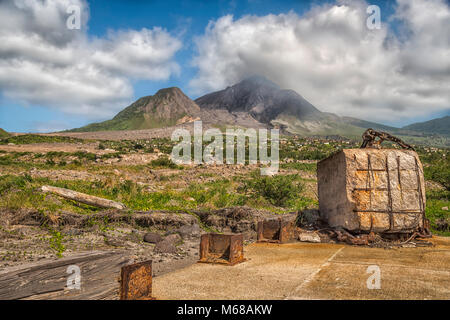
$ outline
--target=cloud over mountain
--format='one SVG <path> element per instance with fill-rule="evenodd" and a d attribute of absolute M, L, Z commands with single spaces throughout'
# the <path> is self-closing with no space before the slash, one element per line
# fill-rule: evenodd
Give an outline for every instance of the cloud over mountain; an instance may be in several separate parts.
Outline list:
<path fill-rule="evenodd" d="M 395 15 L 389 17 L 381 15 L 382 29 L 369 30 L 366 25 L 368 3 L 361 1 L 338 1 L 336 5 L 327 4 L 316 6 L 302 16 L 292 12 L 286 14 L 259 16 L 248 15 L 236 20 L 230 14 L 208 24 L 204 35 L 196 39 L 198 53 L 193 62 L 198 69 L 197 75 L 190 83 L 191 88 L 198 94 L 223 88 L 253 74 L 260 74 L 287 88 L 294 89 L 322 110 L 379 121 L 393 121 L 450 109 L 450 39 L 446 30 L 450 30 L 450 7 L 444 0 L 397 0 Z"/>
<path fill-rule="evenodd" d="M 181 47 L 181 42 L 165 30 L 157 27 L 151 29 L 131 30 L 112 30 L 103 38 L 88 37 L 87 33 L 89 14 L 89 9 L 85 0 L 47 0 L 43 1 L 16 0 L 0 2 L 0 92 L 8 97 L 25 103 L 49 106 L 73 114 L 82 114 L 92 118 L 104 117 L 112 114 L 125 104 L 131 101 L 133 93 L 132 80 L 164 80 L 179 72 L 179 66 L 174 60 L 174 55 Z M 73 4 L 81 8 L 81 30 L 71 30 L 67 28 L 66 22 L 71 13 L 66 10 Z"/>

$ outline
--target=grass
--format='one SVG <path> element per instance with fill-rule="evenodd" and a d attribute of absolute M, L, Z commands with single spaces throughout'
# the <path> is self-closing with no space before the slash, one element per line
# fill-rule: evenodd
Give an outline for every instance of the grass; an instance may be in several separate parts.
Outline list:
<path fill-rule="evenodd" d="M 50 244 L 50 248 L 54 250 L 55 251 L 58 258 L 62 258 L 63 253 L 66 249 L 64 245 L 63 246 L 64 237 L 60 232 L 52 229 L 49 229 L 50 236 L 48 240 Z"/>
<path fill-rule="evenodd" d="M 280 168 L 285 169 L 290 169 L 315 173 L 317 169 L 317 163 L 306 163 L 293 162 L 289 163 L 286 163 L 280 164 Z"/>
<path fill-rule="evenodd" d="M 258 170 L 250 176 L 233 179 L 219 179 L 204 183 L 191 183 L 185 188 L 175 190 L 168 186 L 161 190 L 154 192 L 147 191 L 145 187 L 130 180 L 121 181 L 117 176 L 111 176 L 103 181 L 61 180 L 55 181 L 48 178 L 33 178 L 28 175 L 17 176 L 13 175 L 0 176 L 0 207 L 13 209 L 28 208 L 33 208 L 47 214 L 58 214 L 58 212 L 66 211 L 84 214 L 96 213 L 99 209 L 54 196 L 41 193 L 38 189 L 43 185 L 51 185 L 89 194 L 121 202 L 134 211 L 161 210 L 187 210 L 199 208 L 214 209 L 235 206 L 247 206 L 272 210 L 294 210 L 308 206 L 314 205 L 314 200 L 302 197 L 303 185 L 297 175 L 267 177 L 258 175 Z"/>
<path fill-rule="evenodd" d="M 4 130 L 5 129 L 0 128 L 0 139 L 8 138 L 10 135 L 9 133 Z"/>
<path fill-rule="evenodd" d="M 438 219 L 446 219 L 450 222 L 450 211 L 441 209 L 444 207 L 450 208 L 450 191 L 441 190 L 439 191 L 428 191 L 426 195 L 427 197 L 426 212 L 426 216 L 430 221 L 431 226 L 433 233 L 446 236 L 450 236 L 450 229 L 446 230 L 439 230 L 437 223 L 436 223 Z"/>
<path fill-rule="evenodd" d="M 263 198 L 273 205 L 281 207 L 286 207 L 301 195 L 304 189 L 303 183 L 299 180 L 298 175 L 286 175 L 262 176 L 254 172 L 248 180 L 244 182 L 242 189 L 244 192 L 249 193 L 251 197 L 256 197 Z"/>
<path fill-rule="evenodd" d="M 167 157 L 160 157 L 156 159 L 151 161 L 151 167 L 156 168 L 162 168 L 179 169 L 183 169 L 183 167 L 178 165 L 172 161 L 172 160 Z"/>
<path fill-rule="evenodd" d="M 60 136 L 47 136 L 32 134 L 24 134 L 26 135 L 13 136 L 1 139 L 0 144 L 4 145 L 9 143 L 20 144 L 46 143 L 82 143 L 88 141 L 76 138 Z"/>

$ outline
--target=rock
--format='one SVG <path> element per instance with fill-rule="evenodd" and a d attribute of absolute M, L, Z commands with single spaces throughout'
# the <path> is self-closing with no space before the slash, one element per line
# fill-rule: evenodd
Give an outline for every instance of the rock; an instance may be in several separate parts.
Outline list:
<path fill-rule="evenodd" d="M 439 218 L 435 220 L 436 228 L 439 231 L 450 231 L 450 218 Z"/>
<path fill-rule="evenodd" d="M 183 239 L 181 237 L 179 234 L 175 233 L 173 234 L 171 234 L 166 237 L 165 237 L 164 241 L 170 242 L 171 243 L 176 244 Z"/>
<path fill-rule="evenodd" d="M 446 206 L 444 207 L 442 207 L 441 210 L 447 211 L 450 209 Z"/>
<path fill-rule="evenodd" d="M 180 234 L 182 238 L 195 237 L 200 235 L 201 234 L 201 230 L 198 224 L 194 224 L 192 225 L 186 225 L 181 227 L 177 229 L 177 233 L 179 233 Z"/>
<path fill-rule="evenodd" d="M 318 234 L 313 232 L 300 232 L 298 237 L 299 241 L 304 242 L 320 243 L 321 241 L 321 240 Z"/>
<path fill-rule="evenodd" d="M 298 217 L 299 219 L 299 225 L 302 226 L 316 225 L 318 221 L 320 218 L 320 214 L 319 210 L 313 209 L 307 209 L 300 212 Z"/>
<path fill-rule="evenodd" d="M 155 244 L 161 241 L 162 241 L 162 239 L 161 235 L 158 234 L 153 232 L 149 232 L 145 234 L 143 240 L 144 242 L 153 243 Z"/>
<path fill-rule="evenodd" d="M 105 243 L 110 246 L 116 247 L 120 247 L 124 245 L 123 242 L 118 239 L 111 237 L 105 237 Z"/>
<path fill-rule="evenodd" d="M 65 232 L 67 234 L 65 235 L 71 236 L 75 236 L 83 234 L 83 230 L 77 229 L 70 229 Z"/>
<path fill-rule="evenodd" d="M 154 252 L 159 253 L 176 253 L 177 249 L 175 245 L 175 244 L 170 241 L 167 241 L 166 239 L 157 243 L 154 249 Z"/>

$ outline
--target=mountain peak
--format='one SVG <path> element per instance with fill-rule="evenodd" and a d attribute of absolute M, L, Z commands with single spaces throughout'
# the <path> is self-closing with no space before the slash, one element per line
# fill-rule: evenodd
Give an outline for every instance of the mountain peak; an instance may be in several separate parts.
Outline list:
<path fill-rule="evenodd" d="M 246 78 L 234 86 L 240 86 L 244 85 L 249 84 L 256 86 L 262 86 L 271 87 L 279 89 L 281 88 L 275 83 L 271 81 L 263 76 L 259 75 L 254 75 L 247 78 Z"/>
<path fill-rule="evenodd" d="M 185 95 L 180 88 L 176 87 L 169 87 L 167 88 L 163 88 L 157 91 L 155 95 L 155 96 L 157 95 L 174 94 L 180 94 Z"/>
<path fill-rule="evenodd" d="M 181 119 L 190 119 L 192 116 L 200 111 L 200 107 L 188 97 L 177 87 L 162 88 L 152 96 L 147 96 L 140 98 L 117 114 L 113 119 L 99 123 L 95 123 L 81 128 L 75 129 L 75 131 L 89 131 L 112 130 L 145 129 L 166 127 L 178 124 Z"/>
<path fill-rule="evenodd" d="M 297 93 L 292 90 L 283 90 L 276 84 L 264 77 L 258 75 L 254 75 L 226 89 L 208 94 L 195 100 L 198 105 L 202 108 L 209 109 L 225 109 L 231 112 L 249 112 L 252 117 L 261 122 L 267 124 L 282 114 L 288 114 L 299 118 L 314 117 L 320 116 L 321 112 Z"/>

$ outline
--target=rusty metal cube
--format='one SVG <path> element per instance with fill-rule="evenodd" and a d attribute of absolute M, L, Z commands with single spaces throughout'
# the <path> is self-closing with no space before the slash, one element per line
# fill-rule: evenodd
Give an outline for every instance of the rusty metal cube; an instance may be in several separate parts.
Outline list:
<path fill-rule="evenodd" d="M 153 300 L 152 296 L 152 260 L 142 262 L 125 266 L 121 268 L 120 300 Z"/>
<path fill-rule="evenodd" d="M 294 224 L 292 220 L 286 220 L 279 218 L 275 219 L 266 219 L 258 222 L 257 229 L 257 242 L 285 243 L 291 241 L 295 239 L 294 232 Z"/>
<path fill-rule="evenodd" d="M 200 257 L 199 262 L 206 263 L 226 264 L 231 266 L 241 262 L 245 261 L 243 253 L 243 234 L 221 234 L 209 233 L 201 235 L 200 250 Z"/>

